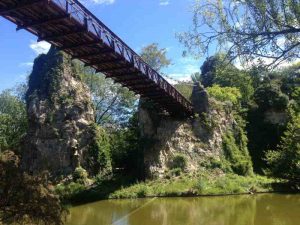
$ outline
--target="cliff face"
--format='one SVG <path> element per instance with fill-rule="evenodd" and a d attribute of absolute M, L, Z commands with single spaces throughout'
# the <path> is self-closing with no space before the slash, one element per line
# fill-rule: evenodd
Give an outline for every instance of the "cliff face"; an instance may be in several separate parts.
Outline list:
<path fill-rule="evenodd" d="M 90 146 L 93 145 L 95 137 L 94 120 L 94 113 L 88 88 L 82 83 L 80 79 L 72 69 L 70 57 L 52 47 L 47 55 L 41 55 L 35 60 L 32 73 L 29 78 L 29 88 L 26 95 L 27 110 L 29 121 L 29 130 L 24 142 L 25 148 L 22 155 L 23 167 L 33 173 L 48 170 L 54 175 L 65 175 L 73 172 L 76 167 L 82 166 L 86 169 L 90 169 L 87 163 L 89 150 Z"/>
<path fill-rule="evenodd" d="M 170 166 L 176 155 L 183 155 L 187 161 L 186 172 L 192 172 L 198 170 L 205 165 L 207 165 L 212 161 L 220 163 L 226 161 L 231 168 L 239 173 L 251 173 L 252 169 L 251 160 L 246 147 L 242 140 L 234 140 L 242 135 L 237 128 L 237 122 L 229 108 L 223 104 L 219 103 L 212 99 L 209 99 L 207 93 L 205 95 L 204 91 L 199 91 L 199 88 L 195 88 L 195 94 L 200 96 L 193 97 L 193 101 L 204 101 L 201 107 L 201 102 L 197 104 L 201 110 L 201 115 L 197 117 L 188 119 L 175 119 L 156 111 L 152 108 L 147 106 L 149 104 L 141 100 L 139 111 L 139 118 L 141 133 L 146 142 L 144 150 L 144 160 L 147 178 L 162 177 L 171 169 Z M 238 160 L 247 161 L 247 165 L 241 165 L 245 167 L 241 169 L 239 165 L 233 165 L 234 161 L 238 159 L 234 156 L 240 156 Z M 229 139 L 233 143 L 227 143 L 225 139 L 229 135 Z M 233 146 L 237 149 L 232 150 Z M 231 151 L 239 151 L 237 152 L 229 152 Z"/>

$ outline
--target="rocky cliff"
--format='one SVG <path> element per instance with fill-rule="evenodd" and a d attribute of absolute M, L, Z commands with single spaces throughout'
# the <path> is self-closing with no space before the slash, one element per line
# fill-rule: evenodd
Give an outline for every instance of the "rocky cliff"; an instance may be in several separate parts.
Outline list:
<path fill-rule="evenodd" d="M 191 172 L 196 171 L 202 167 L 210 166 L 223 167 L 222 170 L 229 170 L 241 174 L 248 174 L 252 172 L 252 166 L 249 154 L 247 148 L 247 140 L 245 135 L 240 127 L 237 118 L 234 117 L 229 105 L 215 101 L 214 99 L 209 98 L 207 93 L 200 87 L 194 87 L 193 96 L 193 103 L 197 106 L 198 114 L 194 118 L 182 119 L 173 118 L 162 112 L 157 111 L 151 104 L 142 100 L 139 109 L 139 114 L 140 130 L 145 141 L 144 156 L 144 160 L 147 178 L 162 177 L 173 168 L 174 160 L 180 156 L 186 158 L 186 172 Z"/>
<path fill-rule="evenodd" d="M 81 82 L 80 78 L 73 69 L 71 58 L 65 54 L 52 47 L 47 55 L 41 55 L 35 60 L 32 73 L 29 78 L 29 88 L 26 94 L 27 110 L 29 121 L 29 130 L 24 142 L 24 150 L 22 154 L 23 167 L 33 173 L 48 170 L 54 175 L 66 175 L 72 173 L 76 167 L 82 166 L 91 173 L 97 173 L 97 166 L 91 164 L 95 162 L 90 163 L 97 152 L 99 145 L 97 141 L 98 133 L 101 132 L 94 124 L 94 113 L 90 94 L 88 88 Z"/>

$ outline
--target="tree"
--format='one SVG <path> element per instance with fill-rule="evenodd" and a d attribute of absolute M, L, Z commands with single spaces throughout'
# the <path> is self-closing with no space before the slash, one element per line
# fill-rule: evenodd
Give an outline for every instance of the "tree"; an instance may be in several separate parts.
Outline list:
<path fill-rule="evenodd" d="M 270 169 L 272 175 L 282 178 L 287 179 L 293 182 L 300 184 L 300 113 L 292 110 L 291 113 L 291 119 L 287 126 L 287 130 L 285 131 L 277 150 L 272 150 L 268 151 L 266 155 L 266 159 Z"/>
<path fill-rule="evenodd" d="M 26 109 L 25 105 L 18 97 L 14 96 L 10 90 L 4 90 L 0 95 L 0 152 L 4 150 L 11 149 L 16 149 L 27 130 L 27 120 Z"/>
<path fill-rule="evenodd" d="M 111 137 L 112 157 L 112 163 L 114 168 L 122 168 L 126 174 L 134 175 L 134 177 L 143 178 L 144 174 L 143 166 L 144 162 L 143 163 L 144 159 L 142 143 L 138 121 L 138 115 L 136 112 L 130 119 L 127 124 L 126 127 L 112 131 L 110 137 Z"/>
<path fill-rule="evenodd" d="M 239 57 L 242 62 L 250 62 L 254 60 L 263 61 L 270 66 L 275 66 L 284 61 L 288 61 L 299 58 L 300 42 L 300 26 L 300 0 L 294 0 L 205 0 L 203 1 L 195 0 L 193 7 L 194 16 L 193 21 L 193 26 L 191 30 L 178 35 L 179 40 L 182 42 L 190 53 L 198 55 L 208 54 L 214 50 L 217 52 L 223 51 L 228 52 L 227 56 L 231 61 Z"/>
<path fill-rule="evenodd" d="M 60 204 L 58 196 L 54 195 L 45 173 L 38 176 L 31 176 L 21 171 L 19 167 L 20 163 L 19 157 L 10 151 L 4 151 L 0 156 L 0 224 L 41 224 L 50 225 L 54 224 L 58 225 L 63 224 L 63 222 L 65 211 Z"/>
<path fill-rule="evenodd" d="M 224 54 L 217 54 L 206 59 L 201 68 L 200 82 L 206 87 L 210 87 L 214 85 L 218 85 L 222 87 L 235 87 L 239 89 L 242 96 L 242 102 L 245 106 L 253 96 L 254 90 L 252 83 L 252 79 L 250 75 L 247 71 L 241 70 L 237 68 L 226 59 Z"/>
<path fill-rule="evenodd" d="M 106 79 L 104 75 L 95 73 L 94 69 L 89 68 L 85 68 L 82 63 L 78 62 L 74 62 L 74 67 L 76 71 L 82 79 L 89 87 L 91 92 L 95 110 L 95 122 L 99 124 L 107 127 L 116 125 L 118 126 L 124 123 L 126 123 L 132 114 L 136 109 L 136 104 L 137 98 L 134 93 L 123 87 L 119 84 L 114 83 L 112 79 Z"/>
<path fill-rule="evenodd" d="M 258 104 L 259 108 L 264 111 L 270 109 L 280 110 L 284 111 L 287 107 L 289 100 L 288 96 L 283 93 L 282 92 L 279 85 L 274 82 L 269 82 L 263 84 L 257 88 L 254 94 L 254 98 L 257 105 Z"/>
<path fill-rule="evenodd" d="M 224 56 L 221 54 L 216 54 L 216 55 L 209 57 L 205 60 L 201 67 L 201 73 L 200 80 L 199 80 L 203 85 L 204 87 L 208 87 L 213 85 L 217 76 L 217 70 L 222 69 L 222 71 L 225 67 L 226 66 L 230 66 L 232 65 L 228 62 L 225 62 L 224 60 Z"/>
<path fill-rule="evenodd" d="M 233 105 L 239 106 L 241 98 L 241 95 L 240 90 L 234 87 L 221 87 L 218 85 L 214 85 L 211 87 L 207 88 L 207 90 L 210 96 L 211 96 L 222 102 L 226 101 L 230 101 Z"/>
<path fill-rule="evenodd" d="M 167 51 L 165 48 L 160 49 L 157 43 L 153 43 L 149 45 L 143 48 L 142 47 L 141 54 L 140 54 L 144 61 L 149 64 L 152 68 L 158 72 L 161 72 L 161 69 L 167 67 L 171 64 L 171 62 L 167 57 L 166 55 Z"/>

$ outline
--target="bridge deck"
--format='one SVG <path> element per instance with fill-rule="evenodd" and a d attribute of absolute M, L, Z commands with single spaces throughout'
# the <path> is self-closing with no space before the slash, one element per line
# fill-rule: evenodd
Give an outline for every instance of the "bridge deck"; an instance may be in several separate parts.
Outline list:
<path fill-rule="evenodd" d="M 93 68 L 126 87 L 143 97 L 150 99 L 164 109 L 173 114 L 183 116 L 187 116 L 192 114 L 192 107 L 191 103 L 160 75 L 142 60 L 140 56 L 129 47 L 115 34 L 98 19 L 80 3 L 76 0 L 0 0 L 0 15 L 16 24 L 18 29 L 25 29 L 38 37 L 38 41 L 44 40 L 54 45 Z"/>

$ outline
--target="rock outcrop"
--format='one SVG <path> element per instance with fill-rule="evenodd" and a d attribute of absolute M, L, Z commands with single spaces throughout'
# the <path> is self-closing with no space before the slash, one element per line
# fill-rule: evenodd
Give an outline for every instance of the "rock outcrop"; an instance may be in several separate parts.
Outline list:
<path fill-rule="evenodd" d="M 157 111 L 148 103 L 142 100 L 139 109 L 139 120 L 141 133 L 146 143 L 144 150 L 144 160 L 147 179 L 148 178 L 162 177 L 170 171 L 170 166 L 176 155 L 183 155 L 187 161 L 187 166 L 186 171 L 191 172 L 196 171 L 211 161 L 220 162 L 225 159 L 224 144 L 224 135 L 230 134 L 237 137 L 241 135 L 237 129 L 237 122 L 231 112 L 229 107 L 213 99 L 209 99 L 207 93 L 199 88 L 194 88 L 197 96 L 193 96 L 193 102 L 200 101 L 196 103 L 197 108 L 197 112 L 201 114 L 197 117 L 185 119 L 176 119 Z M 252 171 L 251 161 L 246 146 L 246 150 L 237 150 L 243 159 L 250 162 L 245 166 L 247 170 Z M 238 141 L 231 145 L 239 145 Z M 237 148 L 242 147 L 243 143 Z"/>
<path fill-rule="evenodd" d="M 52 47 L 47 55 L 41 55 L 35 60 L 32 73 L 29 78 L 29 88 L 26 95 L 27 110 L 29 121 L 29 128 L 28 133 L 24 141 L 24 149 L 22 155 L 23 167 L 32 173 L 35 173 L 47 170 L 55 176 L 60 175 L 67 175 L 73 172 L 77 166 L 81 166 L 89 171 L 88 159 L 91 146 L 95 146 L 95 137 L 97 134 L 94 125 L 94 113 L 90 94 L 88 88 L 81 82 L 80 78 L 74 71 L 72 67 L 72 62 L 70 57 Z"/>

